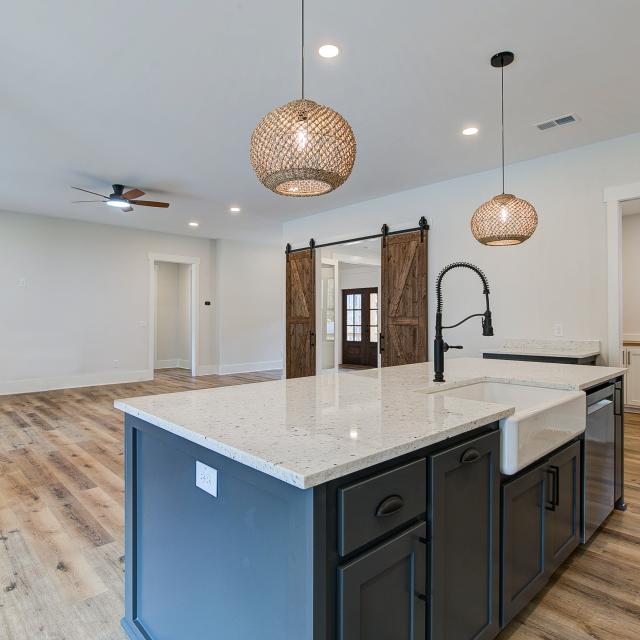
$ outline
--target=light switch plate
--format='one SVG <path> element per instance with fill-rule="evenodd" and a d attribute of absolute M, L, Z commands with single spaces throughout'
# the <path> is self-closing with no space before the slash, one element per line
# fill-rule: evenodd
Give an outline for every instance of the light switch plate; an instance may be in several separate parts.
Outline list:
<path fill-rule="evenodd" d="M 557 337 L 563 337 L 564 333 L 563 323 L 556 323 L 554 326 L 554 335 Z"/>
<path fill-rule="evenodd" d="M 217 470 L 208 466 L 200 461 L 196 461 L 196 486 L 214 497 L 217 497 L 218 491 L 218 487 Z"/>

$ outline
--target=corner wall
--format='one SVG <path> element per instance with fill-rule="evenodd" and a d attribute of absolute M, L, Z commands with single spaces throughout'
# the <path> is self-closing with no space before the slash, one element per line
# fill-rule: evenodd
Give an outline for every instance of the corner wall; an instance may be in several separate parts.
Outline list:
<path fill-rule="evenodd" d="M 148 369 L 149 253 L 198 257 L 200 261 L 199 304 L 199 352 L 200 374 L 229 372 L 229 363 L 253 363 L 266 361 L 269 369 L 281 361 L 282 286 L 281 279 L 281 250 L 235 242 L 223 247 L 223 260 L 217 265 L 217 241 L 34 215 L 0 212 L 0 394 L 15 393 L 152 379 L 154 373 Z M 239 304 L 244 311 L 221 310 L 216 290 L 218 286 L 223 293 L 223 304 Z M 234 281 L 249 290 L 247 299 L 234 292 Z M 223 322 L 223 328 L 217 328 L 218 314 Z M 253 303 L 261 310 L 251 314 Z M 212 300 L 212 306 L 204 306 L 204 300 Z"/>
<path fill-rule="evenodd" d="M 277 246 L 245 243 L 227 240 L 217 240 L 216 277 L 217 318 L 219 335 L 219 373 L 224 374 L 283 368 L 283 309 L 285 256 L 282 247 Z"/>

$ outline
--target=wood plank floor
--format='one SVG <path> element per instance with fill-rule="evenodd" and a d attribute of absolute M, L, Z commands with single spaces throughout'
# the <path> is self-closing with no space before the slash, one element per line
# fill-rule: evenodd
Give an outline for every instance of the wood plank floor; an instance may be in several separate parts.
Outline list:
<path fill-rule="evenodd" d="M 163 370 L 153 382 L 107 386 L 0 397 L 0 640 L 125 640 L 119 625 L 123 607 L 123 546 L 122 415 L 111 406 L 115 398 L 247 383 L 279 378 L 280 372 L 192 378 L 183 370 Z M 640 414 L 627 414 L 626 441 L 626 496 L 630 509 L 625 513 L 615 512 L 588 546 L 581 548 L 571 557 L 540 596 L 500 635 L 500 640 L 637 640 L 640 636 Z"/>
<path fill-rule="evenodd" d="M 113 408 L 113 399 L 247 383 L 280 378 L 280 372 L 192 378 L 187 371 L 174 369 L 157 372 L 156 381 L 0 397 L 0 640 L 122 640 L 126 637 L 119 624 L 123 611 L 123 526 L 123 415 Z"/>

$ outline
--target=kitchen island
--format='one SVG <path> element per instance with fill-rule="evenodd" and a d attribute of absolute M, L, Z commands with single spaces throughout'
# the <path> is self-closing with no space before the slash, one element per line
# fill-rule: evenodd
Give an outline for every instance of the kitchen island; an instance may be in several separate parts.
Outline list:
<path fill-rule="evenodd" d="M 512 405 L 447 395 L 446 391 L 487 381 L 580 392 L 620 380 L 624 369 L 460 358 L 447 361 L 447 383 L 433 383 L 429 365 L 419 364 L 116 401 L 126 415 L 126 608 L 123 626 L 131 638 L 156 640 L 207 637 L 308 640 L 414 638 L 493 638 L 500 630 L 501 521 L 500 424 L 516 412 Z M 580 439 L 573 432 L 567 445 L 575 448 Z"/>

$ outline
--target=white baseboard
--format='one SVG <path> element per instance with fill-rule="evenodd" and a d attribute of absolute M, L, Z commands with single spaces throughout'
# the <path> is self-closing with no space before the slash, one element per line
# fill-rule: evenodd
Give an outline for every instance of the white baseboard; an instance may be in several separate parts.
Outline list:
<path fill-rule="evenodd" d="M 153 380 L 153 370 L 113 370 L 101 372 L 56 376 L 44 378 L 36 378 L 6 381 L 0 381 L 0 395 L 5 395 L 46 391 L 52 390 L 127 383 Z"/>
<path fill-rule="evenodd" d="M 174 359 L 156 360 L 155 369 L 165 369 L 174 368 L 191 369 L 191 361 L 189 360 L 176 358 Z"/>
<path fill-rule="evenodd" d="M 252 362 L 233 364 L 224 364 L 219 366 L 219 374 L 224 375 L 270 370 L 277 369 L 282 369 L 283 365 L 282 359 L 275 361 Z"/>
<path fill-rule="evenodd" d="M 198 368 L 198 376 L 207 375 L 215 375 L 219 373 L 219 369 L 218 365 L 200 365 Z"/>

